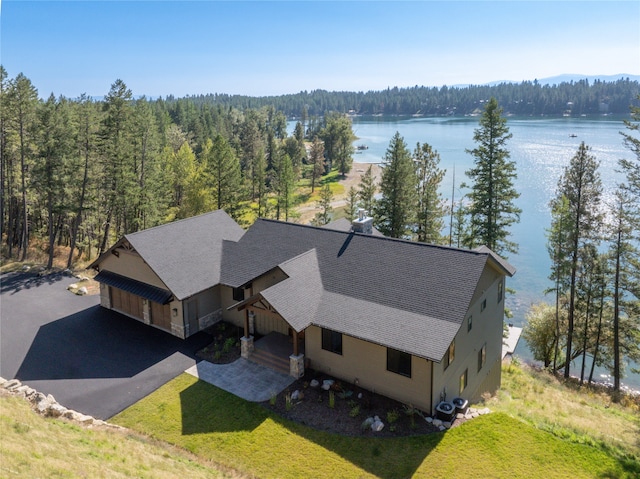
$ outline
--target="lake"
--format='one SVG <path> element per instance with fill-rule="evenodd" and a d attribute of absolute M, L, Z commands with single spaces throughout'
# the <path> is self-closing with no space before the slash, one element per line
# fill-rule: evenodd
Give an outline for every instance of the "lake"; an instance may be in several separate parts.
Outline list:
<path fill-rule="evenodd" d="M 622 117 L 607 116 L 594 118 L 536 118 L 508 117 L 506 122 L 512 136 L 507 145 L 512 160 L 516 162 L 518 177 L 515 184 L 520 196 L 516 203 L 522 210 L 521 221 L 512 228 L 512 238 L 519 246 L 519 253 L 511 255 L 508 259 L 517 269 L 516 275 L 508 281 L 508 286 L 516 290 L 516 294 L 509 297 L 507 303 L 514 315 L 510 322 L 521 327 L 530 304 L 541 301 L 554 302 L 553 296 L 545 297 L 544 290 L 554 285 L 548 278 L 551 264 L 546 247 L 545 231 L 550 225 L 549 201 L 554 196 L 559 178 L 583 140 L 589 146 L 600 164 L 604 202 L 610 201 L 616 184 L 623 177 L 616 172 L 618 158 L 632 158 L 632 153 L 624 147 L 620 131 L 625 130 Z M 411 151 L 415 148 L 417 142 L 430 144 L 441 155 L 440 167 L 447 170 L 441 186 L 443 198 L 451 200 L 455 169 L 455 197 L 457 201 L 465 193 L 458 185 L 468 180 L 464 172 L 473 166 L 473 157 L 464 151 L 474 148 L 473 134 L 478 125 L 479 117 L 452 117 L 442 118 L 420 117 L 353 117 L 353 129 L 358 138 L 353 145 L 365 145 L 369 148 L 353 155 L 356 162 L 381 163 L 392 136 L 399 131 Z M 515 353 L 526 359 L 532 358 L 525 342 L 521 339 Z M 630 375 L 623 382 L 635 389 L 640 389 L 640 375 Z M 572 374 L 579 374 L 579 369 L 572 369 Z"/>

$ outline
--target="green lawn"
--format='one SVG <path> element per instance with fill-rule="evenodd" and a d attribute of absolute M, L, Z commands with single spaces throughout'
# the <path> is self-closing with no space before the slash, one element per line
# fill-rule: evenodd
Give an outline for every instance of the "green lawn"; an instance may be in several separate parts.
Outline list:
<path fill-rule="evenodd" d="M 287 421 L 256 404 L 249 403 L 189 375 L 183 374 L 115 417 L 111 421 L 184 448 L 202 458 L 263 478 L 284 478 L 321 477 L 344 478 L 378 477 L 387 478 L 419 477 L 474 478 L 499 477 L 519 478 L 545 477 L 549 478 L 638 477 L 640 466 L 615 459 L 600 448 L 564 440 L 503 413 L 495 413 L 478 418 L 448 432 L 405 438 L 346 437 L 318 431 Z"/>

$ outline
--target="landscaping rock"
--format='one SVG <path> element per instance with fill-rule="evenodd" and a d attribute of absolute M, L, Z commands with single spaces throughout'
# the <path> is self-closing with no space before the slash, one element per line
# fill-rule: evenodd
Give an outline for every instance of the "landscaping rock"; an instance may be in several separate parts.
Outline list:
<path fill-rule="evenodd" d="M 71 284 L 67 287 L 67 290 L 77 289 L 78 287 L 79 286 L 75 283 Z"/>
<path fill-rule="evenodd" d="M 88 294 L 88 292 L 87 288 L 83 286 L 79 288 L 76 294 L 80 295 L 84 295 Z"/>
<path fill-rule="evenodd" d="M 291 395 L 291 400 L 298 400 L 300 395 L 300 391 L 299 390 L 295 390 Z"/>
<path fill-rule="evenodd" d="M 443 425 L 439 425 L 441 426 L 438 426 L 439 431 L 441 431 L 441 432 L 446 430 L 446 429 Z"/>
<path fill-rule="evenodd" d="M 384 428 L 384 424 L 381 420 L 380 422 L 379 417 L 376 421 L 375 419 L 372 425 L 371 424 L 371 429 L 375 432 L 379 432 L 383 430 Z"/>
<path fill-rule="evenodd" d="M 317 388 L 320 384 L 318 380 L 314 379 L 310 381 L 310 387 L 315 388 Z"/>
<path fill-rule="evenodd" d="M 436 427 L 438 427 L 442 426 L 443 423 L 442 420 L 436 418 L 435 420 L 434 418 L 432 424 Z"/>
<path fill-rule="evenodd" d="M 58 404 L 59 403 L 53 403 L 52 405 L 51 403 L 45 412 L 45 416 L 55 417 L 53 418 L 62 416 L 67 412 L 67 408 Z"/>
<path fill-rule="evenodd" d="M 16 379 L 12 379 L 4 384 L 3 387 L 9 391 L 13 391 L 22 385 L 20 381 Z"/>
<path fill-rule="evenodd" d="M 426 416 L 425 419 L 426 422 L 430 424 L 433 423 L 433 418 L 429 416 Z"/>
<path fill-rule="evenodd" d="M 323 380 L 321 388 L 324 390 L 328 391 L 335 382 L 334 380 L 329 379 L 327 380 Z"/>
<path fill-rule="evenodd" d="M 448 422 L 443 422 L 442 425 L 443 426 L 447 429 L 450 429 L 452 425 L 452 423 L 447 421 Z"/>
<path fill-rule="evenodd" d="M 478 414 L 481 415 L 489 414 L 491 412 L 489 408 L 484 408 L 479 410 L 478 409 Z"/>
<path fill-rule="evenodd" d="M 457 413 L 456 415 L 456 419 L 462 419 L 464 418 L 464 414 L 460 413 Z"/>

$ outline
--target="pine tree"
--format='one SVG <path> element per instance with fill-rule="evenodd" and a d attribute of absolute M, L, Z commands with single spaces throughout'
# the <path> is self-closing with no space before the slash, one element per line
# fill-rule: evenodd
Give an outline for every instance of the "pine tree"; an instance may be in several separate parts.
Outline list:
<path fill-rule="evenodd" d="M 323 186 L 320 195 L 320 199 L 317 203 L 317 206 L 322 210 L 318 213 L 316 213 L 313 223 L 316 225 L 321 226 L 328 224 L 331 220 L 331 215 L 333 208 L 331 204 L 334 197 L 329 184 L 328 183 Z"/>
<path fill-rule="evenodd" d="M 372 169 L 372 165 L 369 165 L 368 169 L 362 176 L 358 186 L 358 206 L 372 214 L 373 212 L 375 200 L 375 195 L 377 191 L 376 178 L 373 174 Z"/>
<path fill-rule="evenodd" d="M 345 214 L 347 219 L 351 221 L 355 218 L 357 210 L 358 192 L 352 185 L 347 192 L 347 202 L 345 210 Z"/>
<path fill-rule="evenodd" d="M 512 137 L 496 100 L 492 98 L 488 103 L 480 120 L 480 127 L 474 131 L 474 137 L 477 147 L 466 151 L 475 158 L 475 167 L 465 172 L 472 181 L 471 191 L 468 195 L 471 202 L 469 209 L 474 236 L 474 243 L 484 244 L 493 251 L 501 255 L 517 252 L 517 244 L 509 240 L 510 226 L 519 221 L 521 209 L 515 206 L 514 202 L 519 196 L 514 187 L 514 181 L 517 177 L 515 162 L 509 160 L 510 154 L 506 147 L 506 142 Z"/>
<path fill-rule="evenodd" d="M 597 245 L 599 230 L 602 221 L 600 213 L 601 183 L 599 174 L 597 170 L 599 165 L 594 156 L 590 154 L 590 149 L 583 142 L 569 164 L 559 182 L 556 200 L 556 205 L 564 196 L 568 204 L 568 211 L 566 215 L 567 224 L 563 228 L 563 234 L 567 236 L 558 247 L 557 256 L 560 262 L 568 261 L 568 263 L 554 266 L 563 276 L 560 280 L 560 287 L 563 294 L 568 294 L 569 298 L 566 348 L 564 370 L 565 379 L 569 377 L 571 360 L 575 358 L 575 354 L 573 350 L 573 341 L 576 311 L 578 307 L 577 286 L 580 252 L 592 244 Z M 563 275 L 566 270 L 568 276 Z"/>
<path fill-rule="evenodd" d="M 27 256 L 29 239 L 29 213 L 27 202 L 28 171 L 33 161 L 34 152 L 33 137 L 35 132 L 36 110 L 38 103 L 37 91 L 29 79 L 22 74 L 18 74 L 9 84 L 6 100 L 6 105 L 3 109 L 7 119 L 8 126 L 16 138 L 16 148 L 19 159 L 19 178 L 18 189 L 20 193 L 20 207 L 16 196 L 14 205 L 10 205 L 9 218 L 9 225 L 7 235 L 9 246 L 9 256 L 12 256 L 12 247 L 16 244 L 22 253 L 20 260 L 25 261 Z"/>
<path fill-rule="evenodd" d="M 439 168 L 440 156 L 429 144 L 422 144 L 418 143 L 414 151 L 414 159 L 416 168 L 418 205 L 417 210 L 417 241 L 438 244 L 442 242 L 442 236 L 441 232 L 444 224 L 445 209 L 439 188 L 446 171 Z"/>
<path fill-rule="evenodd" d="M 415 216 L 417 201 L 416 188 L 417 184 L 414 165 L 409 151 L 403 138 L 397 131 L 390 143 L 385 155 L 380 188 L 382 196 L 376 203 L 374 209 L 376 225 L 383 235 L 396 238 L 400 238 L 409 236 L 415 223 Z"/>
<path fill-rule="evenodd" d="M 238 202 L 240 197 L 241 183 L 241 175 L 239 159 L 231 146 L 225 138 L 221 135 L 217 135 L 212 144 L 205 159 L 206 163 L 206 169 L 208 176 L 208 184 L 212 191 L 214 198 L 213 203 L 217 209 L 223 209 L 231 216 L 235 218 L 239 210 Z"/>
<path fill-rule="evenodd" d="M 315 190 L 316 183 L 323 174 L 325 169 L 324 160 L 324 145 L 320 139 L 316 136 L 314 137 L 310 151 L 309 161 L 311 165 L 311 180 L 312 194 Z"/>
<path fill-rule="evenodd" d="M 620 382 L 624 372 L 623 357 L 629 358 L 635 361 L 640 361 L 640 253 L 637 246 L 638 239 L 633 236 L 638 206 L 627 191 L 621 188 L 616 193 L 615 199 L 616 203 L 611 212 L 612 222 L 609 228 L 608 235 L 610 239 L 610 250 L 611 268 L 613 272 L 613 366 L 614 388 L 615 392 L 620 392 Z"/>
<path fill-rule="evenodd" d="M 48 240 L 48 258 L 47 269 L 51 269 L 53 264 L 55 240 L 58 228 L 69 208 L 65 195 L 68 182 L 68 166 L 66 162 L 71 151 L 71 135 L 67 101 L 63 99 L 57 102 L 55 97 L 52 93 L 45 103 L 38 107 L 38 134 L 36 138 L 37 150 L 37 160 L 34 165 L 31 182 L 42 198 L 42 203 L 46 204 Z"/>

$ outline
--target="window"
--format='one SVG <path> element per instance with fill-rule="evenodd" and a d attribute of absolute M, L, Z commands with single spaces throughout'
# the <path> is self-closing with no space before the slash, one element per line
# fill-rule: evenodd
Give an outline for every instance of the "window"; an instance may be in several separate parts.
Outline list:
<path fill-rule="evenodd" d="M 484 365 L 486 361 L 486 344 L 484 344 L 478 353 L 478 371 L 480 371 Z"/>
<path fill-rule="evenodd" d="M 460 382 L 459 393 L 462 394 L 467 385 L 468 374 L 468 370 L 466 368 L 464 372 L 460 377 Z"/>
<path fill-rule="evenodd" d="M 342 355 L 342 334 L 338 332 L 328 329 L 322 328 L 322 349 L 338 354 Z"/>
<path fill-rule="evenodd" d="M 452 363 L 454 359 L 455 355 L 455 341 L 452 341 L 444 357 L 444 369 L 446 370 L 450 363 Z"/>
<path fill-rule="evenodd" d="M 481 312 L 485 310 L 486 308 L 486 298 L 484 299 L 483 300 L 481 304 Z"/>
<path fill-rule="evenodd" d="M 411 355 L 407 353 L 393 349 L 387 347 L 387 370 L 404 376 L 411 377 Z"/>
<path fill-rule="evenodd" d="M 498 303 L 500 303 L 502 301 L 503 297 L 503 281 L 501 281 L 498 285 Z"/>
<path fill-rule="evenodd" d="M 472 318 L 471 314 L 468 318 L 468 332 L 471 331 L 472 327 Z"/>
<path fill-rule="evenodd" d="M 233 288 L 233 300 L 236 301 L 242 301 L 245 299 L 244 296 L 244 289 L 241 287 L 237 288 Z"/>

